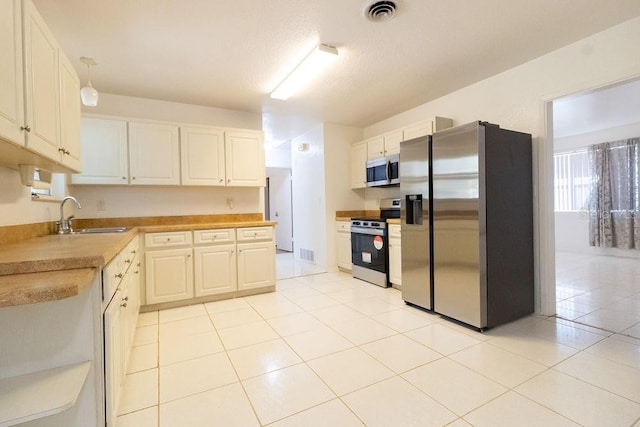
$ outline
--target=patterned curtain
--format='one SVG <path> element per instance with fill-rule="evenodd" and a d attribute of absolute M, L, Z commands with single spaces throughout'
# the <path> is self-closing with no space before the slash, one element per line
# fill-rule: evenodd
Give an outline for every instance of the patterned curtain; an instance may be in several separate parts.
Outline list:
<path fill-rule="evenodd" d="M 589 212 L 589 237 L 591 246 L 612 247 L 627 249 L 640 249 L 640 137 L 624 140 L 597 144 L 589 147 L 589 158 L 592 180 L 590 193 Z"/>

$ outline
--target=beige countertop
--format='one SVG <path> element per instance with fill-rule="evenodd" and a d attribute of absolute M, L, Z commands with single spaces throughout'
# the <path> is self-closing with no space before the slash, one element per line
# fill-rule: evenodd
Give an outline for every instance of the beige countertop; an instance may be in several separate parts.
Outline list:
<path fill-rule="evenodd" d="M 389 224 L 395 224 L 400 225 L 401 223 L 401 219 L 399 218 L 390 218 L 385 221 Z"/>
<path fill-rule="evenodd" d="M 55 235 L 48 235 L 0 245 L 0 307 L 10 306 L 57 300 L 77 295 L 82 289 L 92 283 L 96 273 L 124 248 L 138 232 L 187 231 L 191 230 L 269 226 L 276 226 L 276 221 L 251 221 L 147 225 L 132 228 L 122 233 Z"/>

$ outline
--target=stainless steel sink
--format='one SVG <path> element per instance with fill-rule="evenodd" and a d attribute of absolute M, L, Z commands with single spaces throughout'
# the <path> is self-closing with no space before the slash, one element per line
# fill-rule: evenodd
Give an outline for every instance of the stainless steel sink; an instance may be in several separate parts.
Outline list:
<path fill-rule="evenodd" d="M 105 227 L 103 228 L 87 228 L 75 230 L 74 229 L 73 234 L 89 234 L 110 233 L 121 233 L 125 232 L 130 229 L 127 227 Z"/>

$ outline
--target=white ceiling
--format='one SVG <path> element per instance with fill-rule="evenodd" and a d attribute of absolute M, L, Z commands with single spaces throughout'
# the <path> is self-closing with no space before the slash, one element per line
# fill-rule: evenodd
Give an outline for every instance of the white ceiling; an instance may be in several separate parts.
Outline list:
<path fill-rule="evenodd" d="M 488 77 L 619 23 L 640 15 L 640 1 L 636 0 L 439 0 L 396 0 L 399 6 L 396 18 L 385 23 L 373 23 L 362 17 L 363 0 L 54 0 L 33 0 L 84 82 L 87 70 L 79 61 L 80 56 L 92 56 L 99 64 L 91 70 L 92 84 L 101 92 L 261 113 L 268 139 L 283 140 L 296 136 L 312 123 L 327 122 L 363 127 Z M 338 61 L 301 94 L 286 101 L 270 100 L 269 93 L 288 70 L 318 42 L 336 46 L 340 52 Z"/>

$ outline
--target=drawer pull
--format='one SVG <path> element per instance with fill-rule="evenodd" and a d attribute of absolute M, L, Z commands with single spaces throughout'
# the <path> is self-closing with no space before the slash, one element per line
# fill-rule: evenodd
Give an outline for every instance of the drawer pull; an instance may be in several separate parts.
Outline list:
<path fill-rule="evenodd" d="M 122 298 L 123 301 L 128 301 L 129 299 L 127 295 L 126 297 Z"/>
<path fill-rule="evenodd" d="M 119 305 L 122 307 L 127 307 L 127 303 L 126 302 L 122 304 Z"/>
<path fill-rule="evenodd" d="M 117 278 L 122 278 L 123 276 L 123 274 L 121 273 L 119 273 L 114 276 Z"/>
<path fill-rule="evenodd" d="M 127 263 L 131 263 L 131 260 L 129 259 L 125 259 L 125 261 L 123 262 Z"/>

